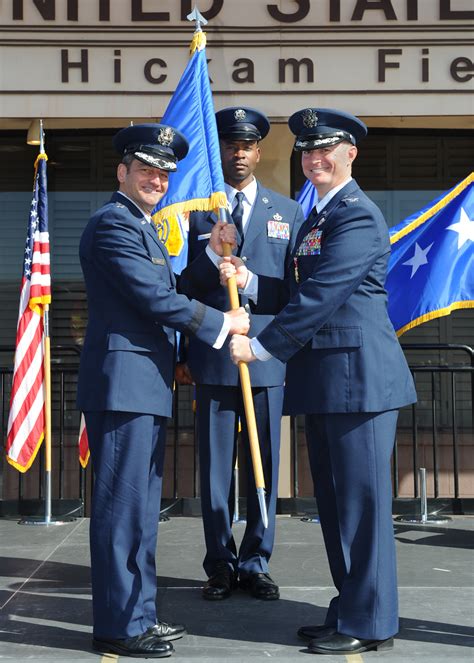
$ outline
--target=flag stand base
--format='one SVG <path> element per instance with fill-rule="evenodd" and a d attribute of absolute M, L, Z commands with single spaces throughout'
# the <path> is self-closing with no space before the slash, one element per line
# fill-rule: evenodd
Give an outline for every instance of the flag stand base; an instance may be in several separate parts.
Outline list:
<path fill-rule="evenodd" d="M 436 514 L 428 515 L 426 482 L 426 468 L 419 468 L 420 494 L 420 513 L 418 514 L 400 515 L 393 519 L 397 522 L 403 522 L 413 524 L 418 524 L 422 525 L 429 524 L 443 524 L 452 520 L 450 517 L 444 516 L 440 516 Z"/>
<path fill-rule="evenodd" d="M 77 518 L 69 517 L 63 519 L 55 518 L 46 519 L 44 516 L 32 516 L 23 518 L 18 522 L 19 525 L 52 526 L 56 526 L 65 525 L 75 521 Z"/>
<path fill-rule="evenodd" d="M 442 517 L 433 515 L 431 516 L 424 516 L 417 514 L 409 515 L 398 516 L 394 518 L 395 522 L 415 524 L 423 525 L 440 524 L 444 524 L 453 520 L 449 517 L 444 516 Z"/>

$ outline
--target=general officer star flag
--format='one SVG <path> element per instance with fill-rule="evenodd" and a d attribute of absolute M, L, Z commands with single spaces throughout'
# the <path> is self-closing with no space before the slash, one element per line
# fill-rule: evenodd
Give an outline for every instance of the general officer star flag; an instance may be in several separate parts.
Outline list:
<path fill-rule="evenodd" d="M 398 336 L 412 328 L 434 318 L 448 315 L 454 310 L 464 308 L 474 308 L 474 171 L 454 188 L 390 230 L 392 251 L 386 284 L 389 314 Z"/>
<path fill-rule="evenodd" d="M 315 187 L 310 180 L 306 180 L 297 197 L 297 201 L 301 206 L 303 210 L 304 216 L 306 219 L 316 204 L 318 200 L 318 196 L 317 191 Z"/>
<path fill-rule="evenodd" d="M 189 142 L 189 153 L 179 164 L 177 172 L 170 174 L 168 191 L 158 205 L 153 215 L 153 219 L 157 224 L 167 219 L 169 227 L 169 233 L 166 245 L 170 254 L 174 272 L 179 274 L 186 265 L 187 259 L 187 220 L 189 212 L 214 210 L 227 205 L 221 162 L 218 136 L 206 58 L 206 37 L 202 31 L 196 31 L 190 49 L 192 55 L 163 117 L 162 122 L 177 128 L 185 135 Z"/>

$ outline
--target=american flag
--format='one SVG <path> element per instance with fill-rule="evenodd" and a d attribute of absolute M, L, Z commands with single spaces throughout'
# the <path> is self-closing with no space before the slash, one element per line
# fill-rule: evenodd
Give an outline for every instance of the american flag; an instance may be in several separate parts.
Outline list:
<path fill-rule="evenodd" d="M 45 425 L 44 345 L 44 308 L 51 300 L 50 255 L 48 221 L 46 154 L 40 153 L 36 159 L 33 192 L 24 257 L 18 323 L 17 327 L 15 360 L 8 426 L 6 450 L 8 462 L 21 472 L 27 471 L 33 462 L 43 440 Z"/>

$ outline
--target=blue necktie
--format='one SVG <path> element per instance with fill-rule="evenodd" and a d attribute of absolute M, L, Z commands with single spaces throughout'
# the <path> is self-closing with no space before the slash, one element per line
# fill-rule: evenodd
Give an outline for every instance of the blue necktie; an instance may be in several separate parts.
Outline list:
<path fill-rule="evenodd" d="M 238 191 L 235 197 L 237 203 L 232 213 L 232 218 L 238 232 L 242 242 L 243 238 L 243 214 L 244 210 L 243 201 L 244 196 L 243 192 Z"/>

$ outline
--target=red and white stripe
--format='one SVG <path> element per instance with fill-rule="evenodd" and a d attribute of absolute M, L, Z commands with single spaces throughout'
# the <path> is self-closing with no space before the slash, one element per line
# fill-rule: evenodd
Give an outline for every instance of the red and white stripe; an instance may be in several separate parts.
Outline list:
<path fill-rule="evenodd" d="M 16 340 L 16 349 L 10 409 L 7 434 L 7 460 L 21 472 L 26 471 L 31 465 L 44 437 L 45 415 L 44 409 L 45 399 L 44 374 L 44 330 L 43 317 L 44 305 L 50 302 L 51 292 L 49 233 L 36 230 L 34 234 L 33 251 L 30 269 L 31 275 L 23 277 Z"/>

